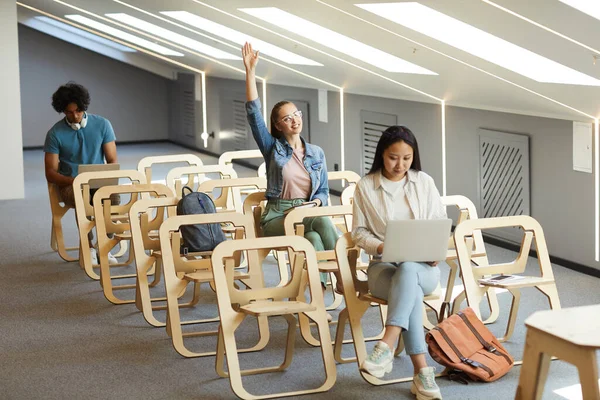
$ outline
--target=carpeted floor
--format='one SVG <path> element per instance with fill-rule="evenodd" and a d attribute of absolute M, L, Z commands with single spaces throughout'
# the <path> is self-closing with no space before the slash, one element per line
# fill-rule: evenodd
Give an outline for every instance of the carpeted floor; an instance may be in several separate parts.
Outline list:
<path fill-rule="evenodd" d="M 114 306 L 106 300 L 98 283 L 87 278 L 77 263 L 65 263 L 50 248 L 50 214 L 43 168 L 43 152 L 25 151 L 26 199 L 16 201 L 0 201 L 1 292 L 0 353 L 0 399 L 235 399 L 228 380 L 216 376 L 213 357 L 186 359 L 176 353 L 164 329 L 150 327 L 133 305 Z M 293 390 L 320 384 L 323 375 L 319 350 L 308 345 L 297 335 L 295 359 L 286 372 L 245 377 L 244 382 L 252 393 L 263 394 L 282 389 Z M 409 383 L 376 387 L 367 384 L 358 373 L 356 363 L 337 365 L 337 382 L 329 392 L 310 397 L 320 399 L 341 398 L 348 399 L 412 399 Z M 503 378 L 491 384 L 471 383 L 467 386 L 444 379 L 438 381 L 445 399 L 513 399 L 521 367 L 515 367 Z M 563 307 L 600 303 L 600 280 L 555 265 L 554 270 Z M 506 346 L 516 359 L 521 359 L 525 333 L 523 322 L 533 311 L 549 308 L 543 296 L 535 290 L 524 290 L 515 334 Z M 283 357 L 284 322 L 272 319 L 272 340 L 267 349 L 257 353 L 242 355 L 242 367 L 276 364 Z M 119 147 L 119 157 L 122 168 L 134 168 L 142 156 L 190 152 L 170 144 L 124 145 Z M 578 384 L 577 369 L 560 361 L 553 361 L 543 399 L 564 399 L 556 390 Z M 503 310 L 500 320 L 489 328 L 499 337 L 503 332 L 510 300 L 510 294 L 499 294 Z M 187 312 L 186 318 L 216 312 L 215 300 L 206 289 L 201 310 Z M 397 359 L 391 376 L 409 375 L 411 370 L 409 358 L 403 355 Z M 241 329 L 239 341 L 250 344 L 256 339 L 255 325 L 247 322 Z M 215 338 L 191 338 L 190 348 L 214 350 Z M 488 245 L 491 260 L 514 258 L 514 253 Z M 380 329 L 377 315 L 369 310 L 365 323 L 368 332 Z M 71 213 L 66 225 L 67 240 L 74 244 L 76 232 Z M 274 279 L 275 269 L 266 266 L 267 279 Z M 255 172 L 236 166 L 242 177 Z M 216 159 L 201 155 L 207 165 Z M 157 172 L 155 178 L 164 177 L 165 169 Z M 443 276 L 447 276 L 447 266 L 441 265 Z M 352 349 L 349 344 L 344 351 L 350 356 Z M 575 394 L 567 398 L 581 398 L 576 389 Z"/>

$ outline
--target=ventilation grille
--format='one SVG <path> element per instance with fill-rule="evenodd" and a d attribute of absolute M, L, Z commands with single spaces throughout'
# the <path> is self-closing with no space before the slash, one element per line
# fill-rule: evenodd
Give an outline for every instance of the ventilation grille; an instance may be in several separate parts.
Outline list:
<path fill-rule="evenodd" d="M 248 137 L 248 126 L 247 122 L 245 106 L 245 102 L 235 99 L 233 101 L 233 117 L 234 125 L 233 130 L 234 134 L 233 141 L 234 142 L 233 146 L 235 151 L 244 150 L 248 149 L 247 145 Z"/>
<path fill-rule="evenodd" d="M 362 171 L 364 176 L 371 169 L 377 145 L 383 131 L 389 127 L 397 124 L 397 116 L 394 115 L 361 110 L 363 144 L 363 156 Z"/>
<path fill-rule="evenodd" d="M 182 130 L 185 136 L 189 138 L 195 138 L 195 127 L 196 123 L 195 118 L 195 99 L 193 87 L 184 89 L 181 94 L 183 103 L 182 110 Z"/>
<path fill-rule="evenodd" d="M 479 129 L 480 195 L 481 217 L 485 218 L 505 216 L 524 215 L 529 215 L 530 209 L 529 160 L 529 136 Z M 520 241 L 522 232 L 517 228 L 493 231 L 489 234 L 513 241 Z"/>

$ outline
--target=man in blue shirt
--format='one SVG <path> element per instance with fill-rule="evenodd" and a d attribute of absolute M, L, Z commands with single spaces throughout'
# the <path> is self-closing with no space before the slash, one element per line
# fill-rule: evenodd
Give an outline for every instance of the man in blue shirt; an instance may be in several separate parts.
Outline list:
<path fill-rule="evenodd" d="M 44 147 L 45 157 L 45 173 L 47 181 L 58 185 L 62 200 L 69 206 L 74 207 L 73 181 L 78 172 L 78 165 L 83 164 L 103 164 L 105 160 L 109 163 L 117 163 L 117 155 L 114 132 L 111 123 L 106 119 L 100 116 L 86 113 L 90 102 L 90 95 L 86 88 L 72 81 L 59 87 L 52 97 L 52 107 L 59 113 L 64 113 L 65 117 L 57 122 L 47 133 Z M 92 251 L 92 260 L 95 264 L 95 249 L 91 245 Z M 114 257 L 109 256 L 109 261 L 116 263 Z M 90 245 L 93 235 L 89 235 Z"/>

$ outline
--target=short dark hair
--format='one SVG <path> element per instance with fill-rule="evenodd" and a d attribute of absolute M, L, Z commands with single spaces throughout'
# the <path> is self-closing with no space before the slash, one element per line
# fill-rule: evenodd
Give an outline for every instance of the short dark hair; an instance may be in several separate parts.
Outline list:
<path fill-rule="evenodd" d="M 63 113 L 69 104 L 74 103 L 78 106 L 78 110 L 83 111 L 87 111 L 90 101 L 90 96 L 88 90 L 83 86 L 72 81 L 60 86 L 52 96 L 52 106 L 55 111 L 59 113 Z"/>
<path fill-rule="evenodd" d="M 421 166 L 418 145 L 416 138 L 410 129 L 404 126 L 391 126 L 382 133 L 377 145 L 373 162 L 370 170 L 368 174 L 372 174 L 380 171 L 383 167 L 383 154 L 386 149 L 397 142 L 402 141 L 412 147 L 413 151 L 413 159 L 410 168 L 417 171 L 421 171 Z"/>
<path fill-rule="evenodd" d="M 293 104 L 292 102 L 288 101 L 280 101 L 274 106 L 271 112 L 270 118 L 271 124 L 271 134 L 274 138 L 278 139 L 282 137 L 283 133 L 276 127 L 277 122 L 278 124 L 279 111 L 284 105 L 289 104 Z"/>

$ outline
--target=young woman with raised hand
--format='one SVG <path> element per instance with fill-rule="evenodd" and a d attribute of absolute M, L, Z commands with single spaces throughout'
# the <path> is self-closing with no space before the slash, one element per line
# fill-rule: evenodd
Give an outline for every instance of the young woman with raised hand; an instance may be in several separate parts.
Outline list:
<path fill-rule="evenodd" d="M 284 225 L 285 211 L 293 207 L 312 202 L 319 206 L 327 206 L 329 193 L 327 167 L 324 152 L 320 147 L 307 143 L 300 135 L 303 127 L 302 114 L 292 102 L 284 101 L 275 104 L 270 114 L 271 132 L 267 128 L 261 112 L 261 103 L 258 97 L 255 75 L 256 66 L 259 60 L 259 52 L 254 52 L 250 43 L 246 43 L 242 49 L 243 60 L 246 71 L 246 106 L 247 118 L 254 138 L 265 160 L 267 169 L 267 186 L 266 195 L 268 201 L 260 222 L 264 236 L 278 236 L 285 235 Z M 305 238 L 311 242 L 317 251 L 334 250 L 338 237 L 338 233 L 330 218 L 324 217 L 317 217 L 305 220 Z M 326 274 L 321 274 L 322 283 L 326 283 Z"/>
<path fill-rule="evenodd" d="M 352 237 L 355 243 L 373 257 L 367 270 L 370 294 L 388 301 L 388 314 L 383 338 L 375 346 L 372 352 L 361 366 L 361 370 L 365 371 L 376 377 L 381 377 L 392 370 L 395 344 L 402 333 L 406 350 L 413 364 L 414 376 L 411 391 L 420 400 L 443 399 L 435 380 L 435 368 L 427 366 L 425 354 L 427 350 L 424 336 L 422 307 L 423 297 L 435 291 L 440 279 L 440 272 L 436 262 L 427 263 L 413 262 L 391 263 L 381 262 L 387 220 L 414 219 L 446 219 L 446 211 L 432 177 L 422 171 L 416 137 L 405 126 L 392 126 L 384 131 L 377 145 L 371 170 L 357 185 L 353 202 L 353 220 Z"/>

